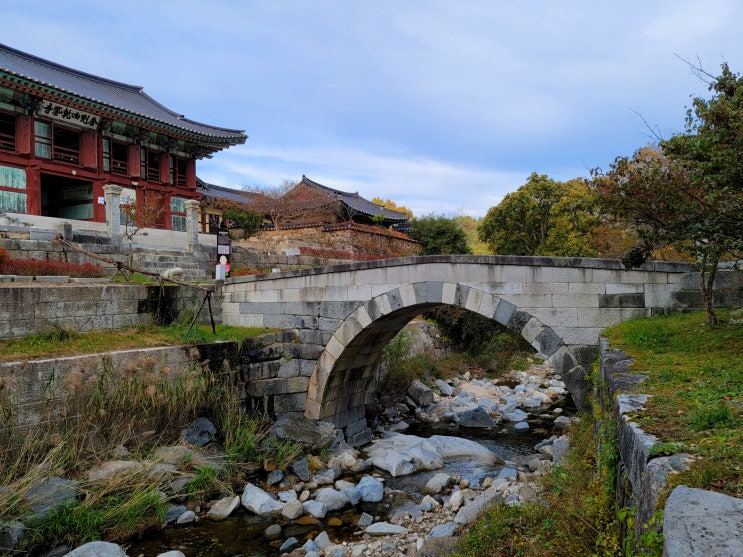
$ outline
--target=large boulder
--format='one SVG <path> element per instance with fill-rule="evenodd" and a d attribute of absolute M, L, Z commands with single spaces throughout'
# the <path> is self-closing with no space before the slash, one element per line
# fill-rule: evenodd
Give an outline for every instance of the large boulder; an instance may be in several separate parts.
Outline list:
<path fill-rule="evenodd" d="M 365 449 L 370 463 L 378 468 L 385 470 L 394 476 L 406 475 L 419 470 L 433 470 L 442 468 L 445 460 L 450 458 L 473 457 L 486 464 L 502 463 L 502 460 L 484 446 L 474 441 L 457 437 L 436 435 L 426 439 L 412 435 L 396 434 L 375 442 Z"/>
<path fill-rule="evenodd" d="M 420 406 L 425 407 L 433 403 L 434 397 L 433 391 L 419 380 L 414 379 L 407 391 L 408 396 Z"/>
<path fill-rule="evenodd" d="M 100 541 L 94 541 L 85 544 L 75 549 L 67 554 L 67 557 L 127 557 L 126 553 L 119 545 L 112 543 Z"/>
<path fill-rule="evenodd" d="M 271 429 L 271 434 L 280 440 L 287 439 L 298 442 L 306 446 L 310 451 L 318 451 L 331 445 L 336 439 L 338 432 L 337 428 L 331 422 L 311 420 L 297 414 L 284 414 L 277 419 Z"/>
<path fill-rule="evenodd" d="M 491 428 L 496 426 L 497 424 L 493 418 L 481 407 L 480 406 L 464 412 L 459 416 L 459 425 L 463 427 L 476 428 Z"/>

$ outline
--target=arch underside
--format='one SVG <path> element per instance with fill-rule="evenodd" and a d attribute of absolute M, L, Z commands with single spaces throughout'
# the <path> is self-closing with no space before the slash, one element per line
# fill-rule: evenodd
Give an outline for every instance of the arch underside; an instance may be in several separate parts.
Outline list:
<path fill-rule="evenodd" d="M 494 320 L 525 338 L 536 351 L 544 355 L 558 374 L 585 375 L 584 371 L 569 348 L 556 333 L 533 316 L 495 295 L 463 284 L 430 281 L 411 284 L 391 290 L 376 297 L 358 308 L 346 318 L 328 343 L 314 370 L 309 384 L 305 416 L 309 418 L 331 420 L 340 428 L 364 418 L 364 406 L 371 396 L 383 348 L 412 319 L 428 309 L 443 305 L 450 305 L 464 308 Z"/>

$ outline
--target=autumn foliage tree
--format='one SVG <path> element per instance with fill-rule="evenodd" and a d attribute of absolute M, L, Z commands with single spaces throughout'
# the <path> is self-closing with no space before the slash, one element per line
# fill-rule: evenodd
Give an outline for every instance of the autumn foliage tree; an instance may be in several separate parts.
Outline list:
<path fill-rule="evenodd" d="M 308 223 L 325 222 L 338 203 L 333 195 L 314 189 L 309 188 L 290 180 L 284 180 L 276 187 L 254 187 L 244 189 L 250 196 L 249 206 L 251 210 L 266 216 L 276 230 L 289 223 Z"/>
<path fill-rule="evenodd" d="M 581 178 L 564 182 L 556 181 L 545 175 L 532 173 L 525 184 L 515 192 L 507 194 L 499 205 L 491 207 L 478 228 L 479 237 L 494 254 L 531 256 L 536 255 L 576 257 L 593 257 L 602 255 L 591 234 L 602 222 L 598 209 L 598 200 L 593 190 Z M 608 228 L 605 233 L 611 233 Z"/>
<path fill-rule="evenodd" d="M 708 324 L 718 322 L 713 307 L 712 289 L 719 263 L 724 257 L 739 258 L 743 247 L 743 105 L 743 80 L 723 64 L 721 75 L 709 82 L 709 89 L 714 93 L 710 100 L 695 98 L 687 114 L 686 132 L 660 142 L 659 148 L 642 148 L 631 157 L 617 157 L 607 173 L 595 172 L 593 182 L 606 210 L 636 227 L 640 242 L 624 259 L 627 266 L 637 266 L 648 258 L 653 247 L 671 243 L 694 256 L 700 267 L 700 287 L 704 298 Z"/>

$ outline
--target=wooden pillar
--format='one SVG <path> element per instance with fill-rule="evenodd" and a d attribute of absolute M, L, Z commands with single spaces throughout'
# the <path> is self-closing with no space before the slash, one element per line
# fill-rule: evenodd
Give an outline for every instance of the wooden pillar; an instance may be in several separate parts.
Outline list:
<path fill-rule="evenodd" d="M 99 138 L 96 131 L 87 131 L 81 133 L 80 140 L 80 164 L 85 168 L 95 170 L 98 166 L 98 152 Z"/>
<path fill-rule="evenodd" d="M 16 133 L 15 137 L 16 143 L 16 151 L 21 154 L 29 154 L 33 153 L 34 142 L 33 125 L 33 118 L 29 115 L 16 115 Z"/>
<path fill-rule="evenodd" d="M 127 163 L 128 169 L 128 175 L 134 180 L 140 180 L 141 149 L 139 145 L 129 145 L 128 150 L 128 159 Z"/>
<path fill-rule="evenodd" d="M 40 168 L 37 166 L 30 166 L 26 168 L 26 189 L 27 193 L 26 206 L 26 213 L 32 215 L 41 215 L 41 195 L 40 172 Z"/>
<path fill-rule="evenodd" d="M 186 162 L 186 187 L 191 190 L 196 190 L 196 163 L 195 159 L 188 159 Z"/>
<path fill-rule="evenodd" d="M 160 181 L 161 183 L 170 184 L 170 154 L 166 152 L 162 152 L 159 156 L 159 167 Z"/>

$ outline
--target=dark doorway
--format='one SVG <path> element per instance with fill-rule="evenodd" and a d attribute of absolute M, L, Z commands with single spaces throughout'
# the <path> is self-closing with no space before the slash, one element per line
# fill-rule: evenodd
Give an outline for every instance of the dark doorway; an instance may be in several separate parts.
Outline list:
<path fill-rule="evenodd" d="M 45 216 L 78 220 L 90 220 L 94 219 L 93 200 L 93 183 L 89 181 L 46 174 L 41 174 L 41 214 Z"/>

